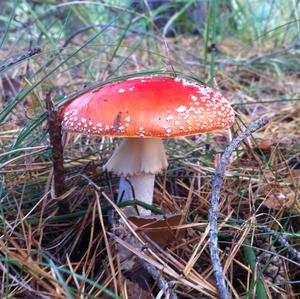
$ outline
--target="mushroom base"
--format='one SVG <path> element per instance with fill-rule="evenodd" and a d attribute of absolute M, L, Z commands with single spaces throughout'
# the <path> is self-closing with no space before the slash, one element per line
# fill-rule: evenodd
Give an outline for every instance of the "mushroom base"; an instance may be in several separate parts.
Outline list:
<path fill-rule="evenodd" d="M 120 182 L 118 198 L 118 202 L 122 202 L 135 199 L 145 202 L 147 204 L 151 205 L 153 201 L 153 195 L 155 176 L 154 174 L 143 174 L 145 175 L 131 176 L 126 178 L 121 176 Z M 138 215 L 145 216 L 151 215 L 151 211 L 139 206 L 135 207 L 132 206 L 124 208 L 124 213 L 128 216 Z"/>

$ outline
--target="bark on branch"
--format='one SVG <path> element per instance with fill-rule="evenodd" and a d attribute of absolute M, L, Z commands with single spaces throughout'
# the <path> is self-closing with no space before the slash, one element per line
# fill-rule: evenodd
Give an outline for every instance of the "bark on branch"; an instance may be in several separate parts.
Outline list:
<path fill-rule="evenodd" d="M 231 142 L 224 152 L 216 168 L 215 174 L 212 179 L 212 192 L 210 213 L 209 217 L 210 231 L 210 249 L 211 259 L 214 271 L 216 283 L 221 297 L 223 299 L 230 299 L 231 296 L 226 285 L 222 267 L 219 256 L 218 251 L 218 235 L 217 216 L 218 204 L 220 196 L 220 191 L 223 183 L 225 170 L 226 166 L 228 165 L 231 154 L 235 151 L 239 144 L 253 133 L 268 123 L 268 121 L 266 118 L 262 118 L 246 129 L 242 132 L 235 138 Z"/>
<path fill-rule="evenodd" d="M 41 52 L 41 48 L 36 47 L 36 48 L 31 49 L 24 53 L 18 56 L 11 58 L 8 59 L 5 63 L 1 64 L 0 65 L 0 73 L 7 68 L 8 68 L 24 60 L 37 54 Z"/>
<path fill-rule="evenodd" d="M 52 93 L 48 92 L 45 98 L 48 117 L 49 130 L 49 134 L 52 154 L 53 172 L 54 190 L 54 194 L 57 200 L 57 203 L 60 209 L 64 212 L 69 211 L 69 206 L 63 195 L 66 193 L 66 189 L 63 160 L 63 148 L 62 144 L 61 121 L 59 116 L 59 112 L 54 105 L 51 99 L 51 94 Z"/>

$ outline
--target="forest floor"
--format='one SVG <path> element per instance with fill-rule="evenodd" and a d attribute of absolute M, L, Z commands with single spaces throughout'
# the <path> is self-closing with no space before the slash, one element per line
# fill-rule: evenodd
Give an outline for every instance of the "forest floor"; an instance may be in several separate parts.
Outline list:
<path fill-rule="evenodd" d="M 156 176 L 153 213 L 181 214 L 181 224 L 172 228 L 173 239 L 160 247 L 153 244 L 141 233 L 144 246 L 130 247 L 133 252 L 134 266 L 126 269 L 127 261 L 123 261 L 117 253 L 115 242 L 123 242 L 112 238 L 113 231 L 110 220 L 112 208 L 111 202 L 117 195 L 118 177 L 102 171 L 102 166 L 110 156 L 119 140 L 106 137 L 69 134 L 67 140 L 65 134 L 64 163 L 69 211 L 62 211 L 53 193 L 53 169 L 48 137 L 48 127 L 45 115 L 45 92 L 50 89 L 57 103 L 66 95 L 82 90 L 85 84 L 90 84 L 78 61 L 79 67 L 70 73 L 67 65 L 57 74 L 33 89 L 17 103 L 8 100 L 31 87 L 46 74 L 38 70 L 50 58 L 45 48 L 34 58 L 9 69 L 1 80 L 1 95 L 0 110 L 8 112 L 0 127 L 0 208 L 1 230 L 0 293 L 7 298 L 102 298 L 106 297 L 120 298 L 153 298 L 160 293 L 160 281 L 171 281 L 171 293 L 181 298 L 216 298 L 217 294 L 209 252 L 208 217 L 211 200 L 211 180 L 220 156 L 232 138 L 247 126 L 259 118 L 266 117 L 270 122 L 243 142 L 234 153 L 226 170 L 219 206 L 219 251 L 229 289 L 235 298 L 253 298 L 254 294 L 260 298 L 295 298 L 300 295 L 300 202 L 300 83 L 299 70 L 275 67 L 271 60 L 272 47 L 266 44 L 259 55 L 254 46 L 246 48 L 236 38 L 219 40 L 217 51 L 215 85 L 230 102 L 236 113 L 236 122 L 230 130 L 212 134 L 164 140 L 170 167 Z M 149 51 L 135 51 L 122 69 L 125 74 L 154 68 L 157 64 L 157 53 L 162 53 L 165 70 L 181 72 L 208 79 L 209 68 L 204 60 L 198 57 L 196 48 L 202 48 L 193 37 L 184 37 L 179 43 L 169 38 L 167 48 L 163 45 L 154 54 Z M 98 82 L 109 76 L 114 77 L 119 64 L 113 61 L 94 76 Z M 158 269 L 159 277 L 153 278 L 153 273 L 145 271 L 145 263 L 137 260 L 136 255 Z M 299 64 L 295 52 L 291 51 L 279 57 Z M 123 41 L 129 47 L 136 44 L 134 36 Z M 0 57 L 4 57 L 13 49 L 3 47 Z M 107 59 L 108 53 L 103 53 L 97 63 Z M 82 43 L 81 36 L 74 39 L 74 45 Z M 28 73 L 38 74 L 34 80 L 29 79 Z M 82 49 L 84 58 L 89 54 L 89 49 Z"/>

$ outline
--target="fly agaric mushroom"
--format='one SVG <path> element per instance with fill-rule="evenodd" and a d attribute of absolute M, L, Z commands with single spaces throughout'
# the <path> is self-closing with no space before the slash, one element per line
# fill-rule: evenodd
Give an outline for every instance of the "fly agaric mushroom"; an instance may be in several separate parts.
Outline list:
<path fill-rule="evenodd" d="M 234 121 L 234 112 L 227 100 L 217 91 L 200 83 L 193 79 L 182 77 L 174 77 L 166 75 L 157 75 L 153 76 L 135 77 L 120 81 L 105 84 L 99 88 L 84 93 L 65 106 L 62 112 L 63 116 L 62 128 L 68 131 L 107 136 L 125 137 L 103 168 L 121 175 L 118 200 L 129 200 L 135 198 L 148 204 L 152 204 L 155 174 L 168 166 L 165 150 L 161 138 L 170 138 L 178 136 L 184 136 L 217 131 L 230 127 Z M 144 216 L 152 213 L 148 210 L 138 206 L 139 215 Z"/>

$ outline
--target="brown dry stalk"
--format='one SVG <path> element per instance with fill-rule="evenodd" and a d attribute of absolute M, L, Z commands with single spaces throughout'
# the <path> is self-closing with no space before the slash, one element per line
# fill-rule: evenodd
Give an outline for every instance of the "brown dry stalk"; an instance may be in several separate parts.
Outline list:
<path fill-rule="evenodd" d="M 57 199 L 58 204 L 59 208 L 63 211 L 69 211 L 69 206 L 66 200 L 60 198 L 66 191 L 65 177 L 64 173 L 63 156 L 62 134 L 61 131 L 61 121 L 59 116 L 59 112 L 52 102 L 51 97 L 51 92 L 48 92 L 45 98 L 47 111 L 48 115 L 49 133 L 52 154 L 53 172 L 54 190 L 54 194 Z"/>
<path fill-rule="evenodd" d="M 101 225 L 103 235 L 105 243 L 106 250 L 108 258 L 109 266 L 110 266 L 113 280 L 114 290 L 117 295 L 118 291 L 117 282 L 116 276 L 116 272 L 113 263 L 113 258 L 111 250 L 109 245 L 109 241 L 107 237 L 107 233 L 105 228 L 105 224 L 104 224 L 102 212 L 100 204 L 100 198 L 98 193 L 95 189 L 96 202 L 99 218 Z"/>
<path fill-rule="evenodd" d="M 32 260 L 7 233 L 3 229 L 1 231 L 11 244 L 15 250 L 10 250 L 6 245 L 2 239 L 0 239 L 0 248 L 3 253 L 14 260 L 21 266 L 25 266 L 30 272 L 30 274 L 35 280 L 39 284 L 50 293 L 54 295 L 56 289 L 63 293 L 63 291 L 51 275 L 32 261 Z"/>

